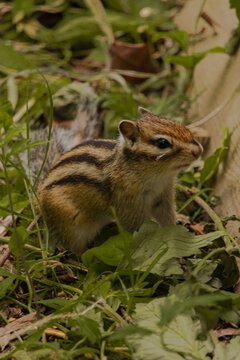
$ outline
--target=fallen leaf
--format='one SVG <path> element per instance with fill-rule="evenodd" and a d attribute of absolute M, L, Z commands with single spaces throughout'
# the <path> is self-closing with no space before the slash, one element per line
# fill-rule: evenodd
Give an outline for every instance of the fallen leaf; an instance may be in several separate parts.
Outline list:
<path fill-rule="evenodd" d="M 189 229 L 193 231 L 196 235 L 204 235 L 205 233 L 205 232 L 202 226 L 198 223 L 197 224 L 193 224 L 189 225 Z"/>
<path fill-rule="evenodd" d="M 240 332 L 239 329 L 233 328 L 224 328 L 226 329 L 213 330 L 214 333 L 217 338 L 219 338 L 224 336 L 239 335 Z"/>
<path fill-rule="evenodd" d="M 109 50 L 112 58 L 111 64 L 111 68 L 114 69 L 129 70 L 141 72 L 152 73 L 156 73 L 157 71 L 156 67 L 153 63 L 149 52 L 149 48 L 147 43 L 135 44 L 128 43 L 124 43 L 119 41 L 115 41 L 111 46 Z M 125 79 L 130 82 L 133 81 L 142 81 L 145 79 L 134 77 L 128 76 L 124 76 Z"/>
<path fill-rule="evenodd" d="M 52 336 L 63 339 L 67 339 L 67 335 L 64 332 L 57 329 L 52 328 L 48 328 L 44 330 L 45 335 Z"/>

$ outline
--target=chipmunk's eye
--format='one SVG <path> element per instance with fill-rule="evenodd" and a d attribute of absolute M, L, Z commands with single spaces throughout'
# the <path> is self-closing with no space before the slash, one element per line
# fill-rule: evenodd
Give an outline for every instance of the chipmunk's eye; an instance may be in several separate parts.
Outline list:
<path fill-rule="evenodd" d="M 164 138 L 159 138 L 161 139 L 156 140 L 156 146 L 161 149 L 166 149 L 164 148 L 172 147 L 172 145 L 168 140 Z"/>

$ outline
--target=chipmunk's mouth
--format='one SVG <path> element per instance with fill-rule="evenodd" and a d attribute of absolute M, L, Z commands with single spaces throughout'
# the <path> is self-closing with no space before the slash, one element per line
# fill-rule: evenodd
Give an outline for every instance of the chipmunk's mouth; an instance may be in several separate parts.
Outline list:
<path fill-rule="evenodd" d="M 176 166 L 176 169 L 184 169 L 188 167 L 191 163 L 190 162 Z"/>

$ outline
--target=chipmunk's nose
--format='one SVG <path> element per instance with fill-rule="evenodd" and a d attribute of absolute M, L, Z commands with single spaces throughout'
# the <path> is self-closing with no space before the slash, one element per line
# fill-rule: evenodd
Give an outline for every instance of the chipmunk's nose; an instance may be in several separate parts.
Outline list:
<path fill-rule="evenodd" d="M 200 155 L 202 153 L 203 149 L 202 145 L 195 140 L 193 140 L 194 147 L 191 152 L 192 152 L 192 155 L 197 159 Z"/>

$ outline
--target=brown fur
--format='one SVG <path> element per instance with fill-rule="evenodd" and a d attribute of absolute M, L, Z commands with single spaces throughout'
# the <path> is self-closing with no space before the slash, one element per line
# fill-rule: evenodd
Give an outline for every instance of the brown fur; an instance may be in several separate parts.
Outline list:
<path fill-rule="evenodd" d="M 136 121 L 122 121 L 119 126 L 120 136 L 118 140 L 98 140 L 79 145 L 62 156 L 43 181 L 39 184 L 38 195 L 42 211 L 48 226 L 51 240 L 61 243 L 69 249 L 77 253 L 82 253 L 93 240 L 97 233 L 107 224 L 113 220 L 111 206 L 115 209 L 119 220 L 123 227 L 129 231 L 138 230 L 143 222 L 154 219 L 162 226 L 175 223 L 174 184 L 176 174 L 200 155 L 202 148 L 194 139 L 190 131 L 181 124 L 170 120 L 160 118 L 152 114 L 148 110 L 142 109 L 142 117 Z M 164 137 L 171 143 L 169 147 L 163 149 L 156 146 L 155 140 Z"/>

